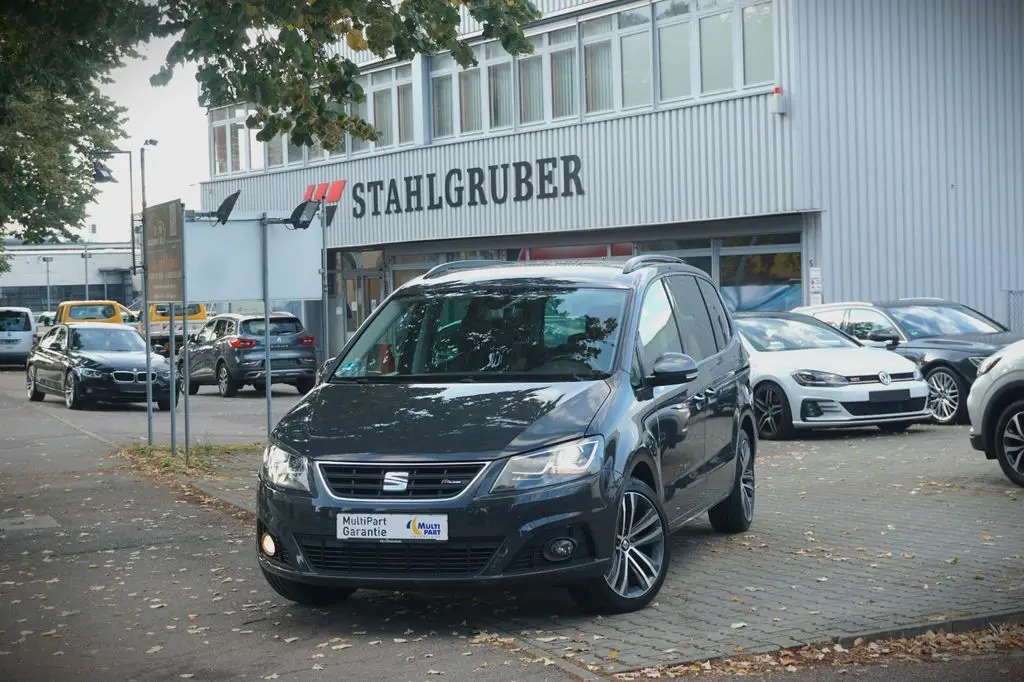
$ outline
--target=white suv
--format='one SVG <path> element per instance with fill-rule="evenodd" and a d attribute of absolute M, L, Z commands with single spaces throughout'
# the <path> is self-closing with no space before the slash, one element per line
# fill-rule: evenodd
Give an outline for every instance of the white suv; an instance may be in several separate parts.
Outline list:
<path fill-rule="evenodd" d="M 1015 484 L 1024 487 L 1024 341 L 1019 341 L 986 358 L 978 367 L 977 378 L 971 388 L 967 402 L 967 406 L 971 424 L 970 442 L 975 449 L 985 452 L 987 459 L 997 459 L 1005 474 Z"/>
<path fill-rule="evenodd" d="M 0 307 L 0 365 L 10 364 L 24 366 L 36 340 L 36 325 L 34 316 L 29 308 L 19 307 Z"/>

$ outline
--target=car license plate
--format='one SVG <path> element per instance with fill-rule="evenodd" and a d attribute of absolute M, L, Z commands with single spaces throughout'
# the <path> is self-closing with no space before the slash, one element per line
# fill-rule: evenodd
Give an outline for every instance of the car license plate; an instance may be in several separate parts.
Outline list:
<path fill-rule="evenodd" d="M 338 513 L 337 518 L 337 536 L 339 540 L 413 541 L 448 541 L 448 515 L 380 514 Z"/>
<path fill-rule="evenodd" d="M 910 400 L 910 389 L 900 389 L 902 390 L 878 391 L 869 392 L 869 402 L 894 402 Z"/>
<path fill-rule="evenodd" d="M 7 338 L 3 338 L 5 339 L 0 339 L 0 343 L 12 345 L 17 343 L 17 339 Z"/>

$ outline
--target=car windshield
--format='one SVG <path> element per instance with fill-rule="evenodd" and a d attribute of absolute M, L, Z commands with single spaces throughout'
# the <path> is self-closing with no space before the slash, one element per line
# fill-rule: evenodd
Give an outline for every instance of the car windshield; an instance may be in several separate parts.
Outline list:
<path fill-rule="evenodd" d="M 816 323 L 799 320 L 767 317 L 736 318 L 740 332 L 750 345 L 758 352 L 770 352 L 815 349 L 845 348 L 858 347 L 860 344 L 823 323 Z"/>
<path fill-rule="evenodd" d="M 11 310 L 0 310 L 0 331 L 9 332 L 27 332 L 31 331 L 31 320 L 29 314 L 23 311 Z"/>
<path fill-rule="evenodd" d="M 140 334 L 134 330 L 89 328 L 71 328 L 71 350 L 103 352 L 136 352 L 145 351 L 146 346 Z"/>
<path fill-rule="evenodd" d="M 966 307 L 949 305 L 915 305 L 889 308 L 887 312 L 894 318 L 909 338 L 918 338 L 953 335 L 998 333 L 1006 330 L 1001 325 Z"/>
<path fill-rule="evenodd" d="M 456 288 L 412 291 L 389 300 L 363 331 L 339 363 L 333 379 L 358 379 L 448 381 L 497 381 L 592 380 L 606 377 L 611 373 L 628 295 L 627 290 L 557 286 L 501 289 L 460 286 Z"/>
<path fill-rule="evenodd" d="M 302 324 L 298 319 L 290 318 L 270 318 L 270 335 L 277 335 L 296 334 L 303 331 Z M 263 319 L 251 319 L 243 322 L 241 327 L 243 335 L 256 335 L 260 336 L 264 335 L 265 325 Z"/>

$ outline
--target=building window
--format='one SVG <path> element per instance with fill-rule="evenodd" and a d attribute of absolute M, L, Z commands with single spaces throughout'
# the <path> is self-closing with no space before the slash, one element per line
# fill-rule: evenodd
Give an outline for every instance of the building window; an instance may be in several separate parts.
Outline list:
<path fill-rule="evenodd" d="M 368 100 L 365 98 L 360 102 L 355 102 L 351 104 L 351 109 L 352 115 L 368 122 L 371 122 L 369 114 L 368 104 Z M 357 153 L 364 152 L 369 150 L 369 142 L 360 138 L 353 137 L 351 140 L 351 149 L 353 153 Z M 364 98 L 369 96 L 369 84 L 366 77 L 360 77 L 357 81 L 359 85 L 363 88 Z"/>
<path fill-rule="evenodd" d="M 512 58 L 498 42 L 489 42 L 484 45 L 487 75 L 489 120 L 491 130 L 510 127 L 514 124 L 515 106 L 517 100 L 513 80 Z"/>
<path fill-rule="evenodd" d="M 729 90 L 734 87 L 733 60 L 733 31 L 732 12 L 723 12 L 704 17 L 699 20 L 701 87 L 702 93 L 713 93 Z"/>
<path fill-rule="evenodd" d="M 691 37 L 692 27 L 689 18 L 689 0 L 665 0 L 654 5 L 657 25 L 658 53 L 658 71 L 660 82 L 660 100 L 665 101 L 683 98 L 691 95 Z"/>
<path fill-rule="evenodd" d="M 748 86 L 769 83 L 774 80 L 773 24 L 771 3 L 762 3 L 743 8 L 743 49 L 744 85 Z"/>
<path fill-rule="evenodd" d="M 245 123 L 247 116 L 247 108 L 243 105 L 233 105 L 212 110 L 208 117 L 211 128 L 211 171 L 214 176 L 250 170 L 249 160 L 250 132 Z"/>
<path fill-rule="evenodd" d="M 482 97 L 480 67 L 463 70 L 459 75 L 459 108 L 460 114 L 459 123 L 461 132 L 466 133 L 480 132 L 483 128 L 482 109 Z"/>
<path fill-rule="evenodd" d="M 455 100 L 454 73 L 458 65 L 450 55 L 441 55 L 431 59 L 433 70 L 431 77 L 432 134 L 434 138 L 442 138 L 451 136 L 455 133 L 454 124 L 454 104 Z"/>
<path fill-rule="evenodd" d="M 651 70 L 652 55 L 650 26 L 651 22 L 650 7 L 646 7 L 623 12 L 617 15 L 619 31 L 620 72 L 622 107 L 626 108 L 650 104 L 653 96 L 653 82 Z"/>
<path fill-rule="evenodd" d="M 597 113 L 609 111 L 614 107 L 613 30 L 614 16 L 611 15 L 581 23 L 581 33 L 583 38 L 585 109 L 587 113 Z"/>
<path fill-rule="evenodd" d="M 552 118 L 556 120 L 577 115 L 578 87 L 577 48 L 577 32 L 575 27 L 550 32 L 547 37 L 550 55 Z"/>
<path fill-rule="evenodd" d="M 286 146 L 287 154 L 286 163 L 290 165 L 301 164 L 304 160 L 304 147 L 292 143 L 291 134 L 286 134 L 285 138 L 287 142 Z"/>
<path fill-rule="evenodd" d="M 278 167 L 284 165 L 284 136 L 280 134 L 265 143 L 267 156 L 267 167 Z"/>
<path fill-rule="evenodd" d="M 532 40 L 534 47 L 534 53 L 530 55 L 525 55 L 518 60 L 519 76 L 519 109 L 520 123 L 525 124 L 537 123 L 545 120 L 545 107 L 544 60 L 545 56 L 543 52 L 544 38 L 542 36 Z"/>

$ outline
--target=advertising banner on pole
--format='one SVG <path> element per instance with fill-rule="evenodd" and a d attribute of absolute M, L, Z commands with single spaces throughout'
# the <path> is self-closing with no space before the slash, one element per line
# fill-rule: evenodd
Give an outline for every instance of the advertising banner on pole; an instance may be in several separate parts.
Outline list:
<path fill-rule="evenodd" d="M 148 271 L 149 292 L 147 297 L 150 303 L 159 302 L 181 302 L 183 298 L 182 266 L 183 244 L 182 233 L 183 205 L 180 199 L 147 208 L 145 218 L 147 243 L 144 261 Z"/>

